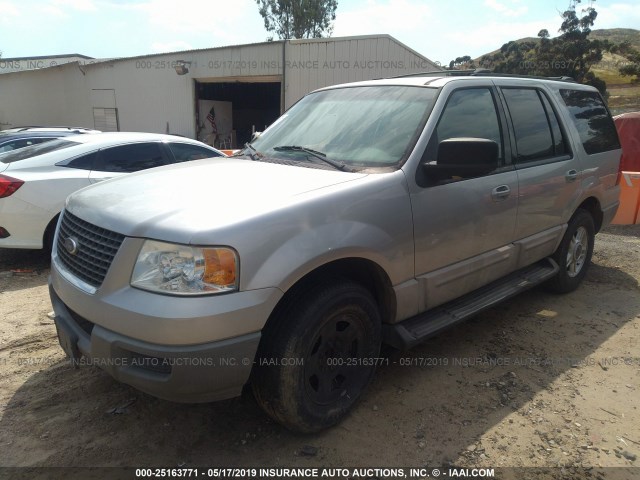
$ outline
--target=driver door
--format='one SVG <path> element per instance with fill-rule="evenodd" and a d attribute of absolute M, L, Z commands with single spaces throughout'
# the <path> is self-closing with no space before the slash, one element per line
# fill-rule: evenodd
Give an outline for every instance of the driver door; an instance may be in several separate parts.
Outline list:
<path fill-rule="evenodd" d="M 517 175 L 513 167 L 505 160 L 511 157 L 504 114 L 493 84 L 470 88 L 445 87 L 439 98 L 445 102 L 441 108 L 435 107 L 433 115 L 439 114 L 439 119 L 425 150 L 421 163 L 437 163 L 438 146 L 441 141 L 453 138 L 476 138 L 493 140 L 498 144 L 499 168 L 481 176 L 465 178 L 457 177 L 434 183 L 428 178 L 429 172 L 421 166 L 416 176 L 417 188 L 411 195 L 414 219 L 415 251 L 415 271 L 423 296 L 421 310 L 429 309 L 474 290 L 514 270 L 516 261 L 515 248 L 512 244 L 516 222 L 518 191 Z M 460 163 L 474 164 L 474 155 L 469 153 L 469 158 L 461 159 Z"/>

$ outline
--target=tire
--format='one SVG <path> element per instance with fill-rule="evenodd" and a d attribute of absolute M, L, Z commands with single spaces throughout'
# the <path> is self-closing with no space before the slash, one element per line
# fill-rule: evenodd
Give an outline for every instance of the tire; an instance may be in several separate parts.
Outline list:
<path fill-rule="evenodd" d="M 585 276 L 591 261 L 594 246 L 595 230 L 593 218 L 589 212 L 579 208 L 569 222 L 568 227 L 558 248 L 552 257 L 560 267 L 558 274 L 547 283 L 548 289 L 556 293 L 567 293 L 576 289 Z"/>
<path fill-rule="evenodd" d="M 338 423 L 353 407 L 372 378 L 375 370 L 375 359 L 379 355 L 381 339 L 381 320 L 377 305 L 371 294 L 359 284 L 346 280 L 334 279 L 314 284 L 293 294 L 264 330 L 252 377 L 252 386 L 256 400 L 271 417 L 291 430 L 305 433 L 318 431 Z M 294 359 L 294 365 L 278 365 L 280 359 Z"/>
<path fill-rule="evenodd" d="M 53 242 L 55 234 L 55 230 L 58 222 L 59 215 L 56 215 L 49 223 L 45 230 L 43 237 L 43 252 L 50 255 L 53 249 Z"/>

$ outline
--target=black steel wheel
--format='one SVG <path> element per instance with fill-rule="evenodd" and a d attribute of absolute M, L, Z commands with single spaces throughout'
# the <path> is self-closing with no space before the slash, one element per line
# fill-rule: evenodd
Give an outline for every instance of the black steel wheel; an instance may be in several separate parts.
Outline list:
<path fill-rule="evenodd" d="M 306 432 L 318 431 L 339 422 L 355 404 L 372 378 L 380 347 L 381 323 L 377 305 L 371 294 L 363 287 L 351 281 L 333 279 L 316 284 L 297 293 L 268 325 L 263 334 L 252 379 L 253 391 L 258 402 L 268 414 L 291 430 Z"/>

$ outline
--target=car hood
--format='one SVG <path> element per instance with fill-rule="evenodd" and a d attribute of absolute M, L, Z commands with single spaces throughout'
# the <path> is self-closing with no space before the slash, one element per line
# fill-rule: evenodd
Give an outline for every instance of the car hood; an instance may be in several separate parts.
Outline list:
<path fill-rule="evenodd" d="M 286 207 L 297 201 L 303 201 L 311 195 L 320 195 L 321 189 L 368 176 L 363 174 L 266 163 L 232 158 L 221 159 L 215 158 L 162 167 L 128 175 L 91 186 L 74 193 L 68 198 L 66 207 L 70 212 L 84 220 L 99 226 L 128 236 L 152 238 L 180 243 L 190 243 L 192 237 L 199 232 L 219 230 L 227 226 L 242 224 L 248 220 Z"/>

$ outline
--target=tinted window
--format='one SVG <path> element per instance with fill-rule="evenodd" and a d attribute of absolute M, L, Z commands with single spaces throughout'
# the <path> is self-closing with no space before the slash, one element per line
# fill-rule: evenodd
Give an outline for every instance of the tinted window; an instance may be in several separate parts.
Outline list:
<path fill-rule="evenodd" d="M 546 113 L 536 90 L 532 89 L 502 89 L 504 94 L 513 124 L 516 140 L 518 160 L 532 160 L 552 157 L 554 153 L 553 140 Z"/>
<path fill-rule="evenodd" d="M 62 166 L 72 168 L 87 170 L 93 170 L 94 162 L 97 157 L 97 152 L 92 152 L 81 156 L 71 160 L 58 163 L 57 166 Z"/>
<path fill-rule="evenodd" d="M 182 143 L 168 143 L 169 146 L 175 158 L 176 163 L 187 161 L 220 156 L 217 152 L 197 145 Z"/>
<path fill-rule="evenodd" d="M 502 149 L 501 132 L 493 96 L 488 88 L 468 89 L 455 91 L 448 100 L 435 132 L 430 141 L 428 148 L 434 160 L 437 154 L 438 143 L 446 139 L 468 137 L 489 139 L 495 141 L 499 147 L 499 157 L 502 157 Z"/>
<path fill-rule="evenodd" d="M 541 98 L 549 121 L 550 122 L 554 145 L 554 153 L 556 156 L 563 155 L 570 152 L 567 145 L 556 114 L 551 106 L 546 94 L 539 92 Z"/>
<path fill-rule="evenodd" d="M 10 163 L 34 157 L 43 154 L 59 150 L 78 145 L 78 143 L 66 140 L 52 140 L 44 143 L 34 145 L 22 148 L 18 150 L 2 153 L 0 153 L 0 162 L 6 163 Z"/>
<path fill-rule="evenodd" d="M 133 172 L 167 164 L 165 163 L 159 143 L 144 143 L 125 145 L 103 149 L 99 154 L 99 159 L 93 170 L 113 172 Z"/>
<path fill-rule="evenodd" d="M 561 95 L 571 114 L 574 123 L 578 131 L 580 139 L 587 154 L 592 154 L 620 148 L 618 137 L 614 123 L 601 97 L 597 92 L 573 90 L 560 90 Z"/>
<path fill-rule="evenodd" d="M 19 139 L 11 141 L 5 143 L 0 146 L 0 153 L 18 149 L 52 140 L 52 138 L 27 138 L 25 139 Z"/>
<path fill-rule="evenodd" d="M 489 88 L 474 88 L 454 91 L 449 97 L 444 110 L 423 156 L 423 162 L 427 164 L 427 171 L 423 168 L 418 169 L 417 180 L 418 184 L 423 186 L 436 185 L 486 175 L 495 169 L 495 157 L 488 158 L 486 154 L 479 154 L 475 147 L 459 149 L 464 146 L 460 144 L 453 148 L 457 151 L 452 157 L 450 141 L 446 145 L 442 144 L 445 140 L 467 138 L 489 140 L 496 143 L 498 160 L 503 158 L 503 150 L 501 130 L 493 95 Z M 485 169 L 488 161 L 490 162 L 489 169 Z M 457 166 L 452 168 L 452 159 Z M 444 146 L 450 147 L 443 151 Z"/>

